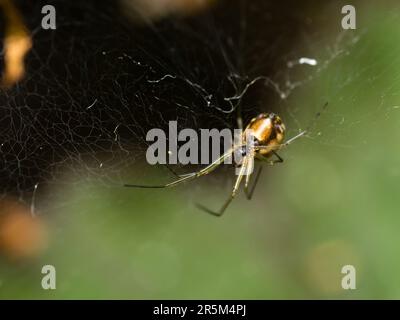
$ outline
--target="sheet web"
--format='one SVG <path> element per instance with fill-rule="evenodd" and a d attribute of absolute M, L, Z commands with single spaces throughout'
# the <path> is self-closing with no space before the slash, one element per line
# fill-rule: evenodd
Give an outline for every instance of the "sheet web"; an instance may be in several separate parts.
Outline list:
<path fill-rule="evenodd" d="M 292 133 L 305 128 L 312 116 L 330 98 L 325 96 L 318 97 L 307 114 L 295 107 L 291 98 L 296 91 L 318 79 L 320 73 L 338 59 L 349 54 L 363 35 L 359 33 L 345 33 L 339 30 L 316 30 L 311 20 L 325 7 L 312 1 L 289 1 L 284 5 L 266 1 L 221 1 L 199 13 L 188 16 L 175 16 L 146 23 L 138 23 L 123 14 L 117 2 L 97 1 L 51 1 L 57 9 L 57 31 L 47 31 L 40 28 L 42 2 L 17 1 L 18 6 L 32 35 L 33 47 L 26 59 L 26 76 L 14 88 L 2 90 L 0 98 L 0 170 L 1 192 L 4 196 L 13 195 L 30 204 L 38 189 L 45 190 L 39 194 L 48 197 L 51 184 L 74 184 L 86 179 L 107 186 L 119 186 L 126 181 L 127 174 L 144 158 L 147 145 L 145 141 L 146 133 L 153 128 L 167 129 L 168 121 L 177 119 L 179 128 L 234 128 L 238 111 L 242 113 L 244 122 L 261 112 L 275 111 L 287 119 Z M 327 110 L 328 128 L 336 127 L 341 120 L 339 112 Z M 74 179 L 66 179 L 66 172 Z M 354 81 L 357 75 L 347 81 Z"/>

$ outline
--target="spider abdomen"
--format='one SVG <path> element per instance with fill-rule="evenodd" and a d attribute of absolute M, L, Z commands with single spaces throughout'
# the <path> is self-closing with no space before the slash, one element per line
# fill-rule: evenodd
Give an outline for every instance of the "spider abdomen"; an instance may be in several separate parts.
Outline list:
<path fill-rule="evenodd" d="M 285 126 L 282 121 L 280 117 L 272 113 L 267 114 L 263 113 L 252 119 L 246 128 L 244 138 L 250 133 L 252 135 L 259 146 L 272 147 L 268 148 L 259 149 L 257 152 L 264 156 L 269 156 L 276 147 L 283 143 L 284 139 L 285 130 Z"/>

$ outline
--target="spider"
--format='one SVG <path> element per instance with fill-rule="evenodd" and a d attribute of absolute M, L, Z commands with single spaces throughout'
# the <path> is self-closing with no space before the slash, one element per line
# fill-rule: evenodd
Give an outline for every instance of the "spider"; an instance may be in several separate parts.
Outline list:
<path fill-rule="evenodd" d="M 199 171 L 179 176 L 177 180 L 171 182 L 163 185 L 143 185 L 125 184 L 124 187 L 137 188 L 167 188 L 176 186 L 180 184 L 200 177 L 208 174 L 212 172 L 217 168 L 228 158 L 237 152 L 241 152 L 243 156 L 240 162 L 236 164 L 239 171 L 231 193 L 219 211 L 213 211 L 197 203 L 197 207 L 215 216 L 222 216 L 231 202 L 235 198 L 244 178 L 244 191 L 248 200 L 251 199 L 263 168 L 261 165 L 256 173 L 252 188 L 249 187 L 250 181 L 253 171 L 254 159 L 271 165 L 284 162 L 277 152 L 290 144 L 307 133 L 311 125 L 305 130 L 285 142 L 285 134 L 286 128 L 280 117 L 273 113 L 261 113 L 250 121 L 243 133 L 241 142 L 235 145 L 220 157 L 204 168 Z M 249 134 L 252 136 L 253 145 L 249 147 L 247 143 Z M 241 129 L 241 118 L 238 118 L 238 125 Z M 314 120 L 322 113 L 319 111 Z M 328 105 L 325 103 L 324 108 Z"/>

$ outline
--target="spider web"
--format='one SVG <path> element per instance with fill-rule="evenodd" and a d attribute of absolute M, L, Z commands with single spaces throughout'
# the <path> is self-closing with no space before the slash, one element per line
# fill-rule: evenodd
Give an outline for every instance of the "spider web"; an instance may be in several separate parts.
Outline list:
<path fill-rule="evenodd" d="M 0 170 L 1 192 L 4 196 L 14 195 L 30 204 L 38 189 L 41 196 L 49 197 L 52 184 L 69 184 L 86 179 L 111 186 L 118 186 L 127 181 L 127 174 L 143 159 L 147 145 L 145 139 L 147 131 L 153 128 L 167 129 L 168 121 L 177 119 L 179 128 L 235 128 L 237 112 L 243 113 L 244 122 L 261 112 L 277 112 L 287 119 L 292 133 L 305 128 L 321 106 L 335 96 L 335 92 L 323 93 L 311 101 L 309 111 L 296 108 L 294 94 L 318 79 L 319 75 L 337 60 L 350 53 L 364 33 L 345 32 L 339 28 L 340 4 L 327 4 L 317 1 L 222 1 L 199 13 L 189 16 L 174 16 L 144 24 L 135 22 L 122 12 L 118 2 L 104 1 L 15 1 L 32 35 L 33 48 L 27 57 L 25 78 L 11 89 L 1 91 L 0 101 L 1 141 Z M 41 30 L 41 7 L 46 4 L 53 4 L 57 10 L 57 31 Z M 322 123 L 329 129 L 342 121 L 341 113 L 329 110 Z M 333 26 L 325 30 L 314 28 L 322 22 Z M 348 82 L 355 82 L 362 74 L 348 76 Z M 336 10 L 337 16 L 327 19 L 329 10 Z M 344 131 L 355 124 L 347 123 L 340 128 Z M 317 65 L 300 58 L 306 58 L 317 60 Z M 337 144 L 340 139 L 335 138 L 326 142 Z"/>

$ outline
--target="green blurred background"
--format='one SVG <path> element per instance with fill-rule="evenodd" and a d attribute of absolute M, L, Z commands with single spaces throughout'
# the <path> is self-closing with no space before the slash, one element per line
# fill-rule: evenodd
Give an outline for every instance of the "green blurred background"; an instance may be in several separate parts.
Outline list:
<path fill-rule="evenodd" d="M 0 263 L 0 298 L 63 298 L 203 299 L 291 299 L 300 298 L 389 299 L 400 298 L 400 222 L 399 207 L 400 151 L 397 140 L 400 136 L 400 5 L 393 1 L 357 2 L 357 30 L 339 40 L 335 38 L 340 30 L 340 11 L 332 16 L 330 43 L 338 42 L 338 48 L 345 50 L 317 72 L 309 66 L 298 74 L 310 70 L 315 77 L 296 89 L 282 105 L 282 115 L 293 136 L 299 123 L 305 127 L 325 102 L 329 102 L 329 107 L 318 120 L 310 137 L 299 140 L 283 152 L 284 164 L 266 168 L 252 200 L 248 202 L 241 193 L 222 218 L 215 218 L 196 209 L 193 202 L 200 202 L 212 208 L 219 208 L 229 193 L 233 176 L 227 175 L 227 183 L 219 182 L 224 176 L 204 178 L 170 190 L 140 190 L 101 187 L 85 183 L 57 189 L 60 205 L 54 199 L 53 213 L 48 219 L 49 239 L 48 248 L 41 256 L 27 262 L 14 263 L 4 260 Z M 47 264 L 55 265 L 57 272 L 57 289 L 46 291 L 41 288 L 41 267 Z M 345 265 L 354 265 L 357 271 L 357 290 L 341 289 L 341 268 Z M 314 43 L 312 50 L 318 58 L 327 56 L 327 48 Z M 154 169 L 154 180 L 148 177 L 146 182 L 166 180 L 166 172 Z M 290 106 L 297 106 L 291 117 L 287 111 Z M 139 163 L 132 173 L 143 170 Z"/>

